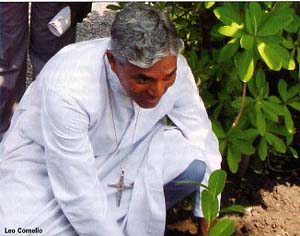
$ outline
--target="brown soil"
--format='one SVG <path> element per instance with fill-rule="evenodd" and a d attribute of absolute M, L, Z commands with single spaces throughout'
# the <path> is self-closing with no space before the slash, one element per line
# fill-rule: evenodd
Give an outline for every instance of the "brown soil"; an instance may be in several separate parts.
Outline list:
<path fill-rule="evenodd" d="M 240 204 L 245 207 L 246 212 L 243 216 L 237 215 L 226 215 L 221 217 L 234 219 L 236 223 L 236 229 L 235 236 L 300 236 L 300 170 L 287 173 L 282 173 L 256 174 L 250 170 L 242 179 L 236 175 L 229 176 L 225 189 L 222 196 L 222 206 L 224 207 L 233 204 Z M 196 219 L 192 217 L 191 211 L 181 205 L 176 209 L 168 212 L 168 217 L 167 222 L 168 224 L 165 236 L 177 236 L 198 235 L 194 229 L 196 223 Z M 181 221 L 186 220 L 184 224 L 177 226 Z"/>

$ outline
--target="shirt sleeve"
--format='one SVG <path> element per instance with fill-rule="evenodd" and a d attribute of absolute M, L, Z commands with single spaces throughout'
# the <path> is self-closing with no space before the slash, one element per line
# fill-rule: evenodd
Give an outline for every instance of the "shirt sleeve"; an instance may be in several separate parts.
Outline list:
<path fill-rule="evenodd" d="M 178 94 L 173 108 L 168 115 L 169 117 L 180 130 L 190 143 L 199 147 L 200 151 L 199 158 L 206 163 L 206 172 L 202 183 L 207 185 L 209 176 L 213 171 L 220 168 L 221 158 L 219 150 L 218 140 L 212 130 L 211 123 L 209 119 L 203 102 L 201 98 L 192 73 L 184 57 L 180 55 L 178 58 L 178 66 L 176 91 Z M 201 206 L 197 198 L 194 210 L 195 217 L 203 217 Z"/>
<path fill-rule="evenodd" d="M 88 137 L 89 115 L 80 102 L 67 93 L 60 92 L 54 89 L 44 89 L 42 100 L 42 113 L 41 117 L 43 138 L 45 142 L 45 152 L 46 166 L 54 195 L 63 212 L 73 227 L 79 235 L 92 236 L 106 236 L 110 235 L 119 236 L 124 236 L 116 221 L 111 214 L 109 208 L 105 191 L 98 178 L 95 166 L 95 161 L 91 144 Z"/>

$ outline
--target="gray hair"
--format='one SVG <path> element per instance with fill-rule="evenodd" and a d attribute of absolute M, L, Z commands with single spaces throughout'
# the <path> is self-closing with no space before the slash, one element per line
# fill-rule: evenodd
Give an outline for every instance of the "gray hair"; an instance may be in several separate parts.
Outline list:
<path fill-rule="evenodd" d="M 128 5 L 121 11 L 117 13 L 111 28 L 112 53 L 116 60 L 120 62 L 125 62 L 127 61 L 139 67 L 148 68 L 163 57 L 170 55 L 177 55 L 183 48 L 183 42 L 179 37 L 172 22 L 163 14 L 155 8 L 149 5 L 137 3 L 133 3 Z"/>

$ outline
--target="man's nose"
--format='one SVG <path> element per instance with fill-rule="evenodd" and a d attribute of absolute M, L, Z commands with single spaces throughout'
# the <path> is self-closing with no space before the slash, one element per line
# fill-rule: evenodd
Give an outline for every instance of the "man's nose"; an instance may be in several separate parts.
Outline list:
<path fill-rule="evenodd" d="M 148 91 L 149 95 L 150 95 L 154 98 L 159 98 L 163 95 L 166 90 L 165 86 L 161 83 L 158 82 L 158 83 L 153 84 Z"/>

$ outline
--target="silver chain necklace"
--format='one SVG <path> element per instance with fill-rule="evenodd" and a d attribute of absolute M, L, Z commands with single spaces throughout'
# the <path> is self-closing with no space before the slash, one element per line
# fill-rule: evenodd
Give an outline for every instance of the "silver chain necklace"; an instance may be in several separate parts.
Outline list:
<path fill-rule="evenodd" d="M 119 163 L 120 168 L 120 176 L 118 182 L 114 184 L 108 184 L 108 187 L 114 188 L 117 190 L 116 195 L 116 203 L 117 207 L 120 207 L 121 202 L 122 194 L 124 190 L 132 189 L 134 184 L 132 183 L 126 184 L 124 181 L 125 175 L 125 171 L 126 161 L 122 166 L 122 161 L 120 157 L 120 165 Z M 109 83 L 107 79 L 109 102 L 110 108 L 113 126 L 115 139 L 116 149 L 114 152 L 116 156 L 118 155 L 121 142 L 121 139 L 119 142 L 118 139 L 115 121 L 112 104 L 112 98 Z M 131 141 L 133 142 L 135 135 L 137 124 L 138 119 L 139 117 L 140 109 L 139 107 L 138 112 L 135 121 L 134 127 L 132 135 L 132 139 Z M 108 80 L 108 74 L 106 68 L 106 64 L 105 66 L 106 76 Z"/>

